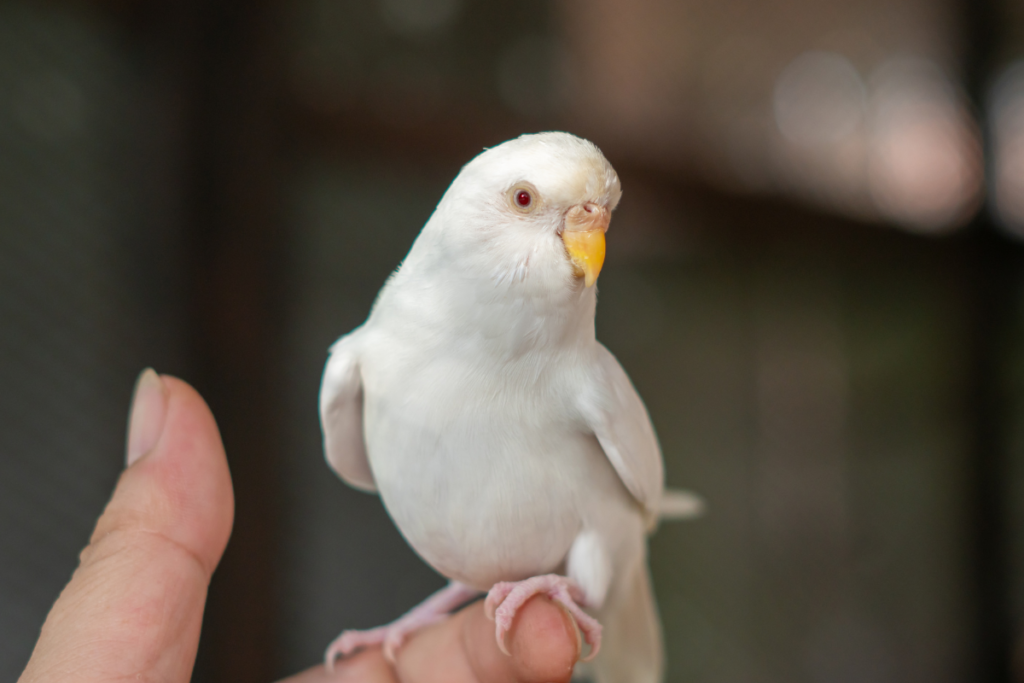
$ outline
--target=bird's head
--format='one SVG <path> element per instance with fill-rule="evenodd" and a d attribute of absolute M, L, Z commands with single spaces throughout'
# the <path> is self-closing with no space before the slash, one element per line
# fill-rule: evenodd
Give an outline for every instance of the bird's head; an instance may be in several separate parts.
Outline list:
<path fill-rule="evenodd" d="M 500 273 L 544 272 L 547 281 L 577 280 L 589 288 L 597 279 L 605 258 L 605 233 L 621 194 L 618 176 L 595 144 L 562 131 L 525 135 L 484 151 L 464 167 L 438 206 L 438 231 L 443 232 L 446 241 L 473 252 L 477 262 Z"/>

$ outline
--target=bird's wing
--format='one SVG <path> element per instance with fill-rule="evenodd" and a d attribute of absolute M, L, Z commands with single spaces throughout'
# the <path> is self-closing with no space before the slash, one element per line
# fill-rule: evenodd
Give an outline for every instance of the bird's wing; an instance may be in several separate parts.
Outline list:
<path fill-rule="evenodd" d="M 332 346 L 322 381 L 320 396 L 320 413 L 326 459 L 333 470 L 349 485 L 368 492 L 376 492 L 376 486 L 366 453 L 363 430 L 363 389 L 355 333 L 342 338 Z"/>
<path fill-rule="evenodd" d="M 588 425 L 593 431 L 606 455 L 628 490 L 643 507 L 650 518 L 657 517 L 663 486 L 664 474 L 660 448 L 650 418 L 642 401 L 617 359 L 602 344 L 597 344 L 598 349 L 588 391 L 581 392 L 581 410 Z"/>

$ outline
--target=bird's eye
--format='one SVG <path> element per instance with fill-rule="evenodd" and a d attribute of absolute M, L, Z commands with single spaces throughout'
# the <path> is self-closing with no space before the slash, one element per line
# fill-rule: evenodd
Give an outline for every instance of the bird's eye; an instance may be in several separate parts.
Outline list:
<path fill-rule="evenodd" d="M 532 184 L 525 182 L 517 183 L 517 184 L 508 191 L 507 195 L 507 200 L 516 211 L 520 213 L 531 213 L 540 207 L 540 196 L 535 188 Z"/>

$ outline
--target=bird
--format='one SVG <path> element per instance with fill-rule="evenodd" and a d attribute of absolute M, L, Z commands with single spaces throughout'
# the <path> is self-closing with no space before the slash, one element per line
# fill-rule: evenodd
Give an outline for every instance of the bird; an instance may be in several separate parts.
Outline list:
<path fill-rule="evenodd" d="M 378 494 L 401 534 L 422 559 L 451 582 L 395 622 L 375 629 L 343 632 L 325 651 L 326 666 L 362 648 L 380 644 L 391 662 L 408 636 L 482 594 L 500 649 L 519 607 L 539 593 L 561 604 L 574 617 L 590 652 L 580 667 L 598 683 L 657 683 L 663 676 L 662 637 L 647 564 L 647 537 L 662 516 L 691 517 L 702 505 L 693 493 L 665 490 L 661 450 L 646 407 L 619 362 L 595 337 L 596 283 L 605 259 L 606 233 L 622 193 L 619 177 L 596 144 L 563 131 L 524 135 L 484 150 L 461 169 L 414 241 L 408 254 L 384 285 L 363 324 L 331 345 L 322 380 L 319 407 L 327 463 L 351 487 Z"/>

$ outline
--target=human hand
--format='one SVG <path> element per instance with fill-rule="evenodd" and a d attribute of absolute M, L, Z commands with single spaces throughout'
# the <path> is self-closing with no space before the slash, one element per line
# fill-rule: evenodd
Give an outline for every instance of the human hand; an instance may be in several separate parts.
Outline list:
<path fill-rule="evenodd" d="M 98 683 L 116 680 L 154 680 L 183 683 L 191 679 L 209 580 L 224 550 L 233 522 L 233 493 L 224 451 L 214 419 L 200 395 L 180 380 L 147 370 L 139 379 L 131 411 L 126 467 L 72 578 L 51 610 L 20 683 Z M 492 626 L 478 602 L 443 622 L 414 635 L 400 651 L 396 671 L 388 666 L 378 650 L 371 650 L 339 662 L 332 677 L 320 666 L 286 680 L 290 683 L 341 681 L 352 683 L 433 683 L 526 683 L 568 680 L 581 648 L 573 622 L 561 609 L 540 597 L 523 607 L 508 637 L 512 658 L 499 653 Z"/>
<path fill-rule="evenodd" d="M 442 622 L 417 632 L 399 650 L 395 668 L 388 665 L 379 647 L 337 661 L 333 676 L 321 665 L 279 683 L 562 683 L 570 680 L 574 663 L 580 658 L 581 645 L 575 623 L 566 611 L 544 597 L 538 596 L 527 602 L 519 611 L 505 641 L 512 656 L 503 654 L 497 647 L 494 623 L 485 616 L 482 602 L 475 603 Z"/>

